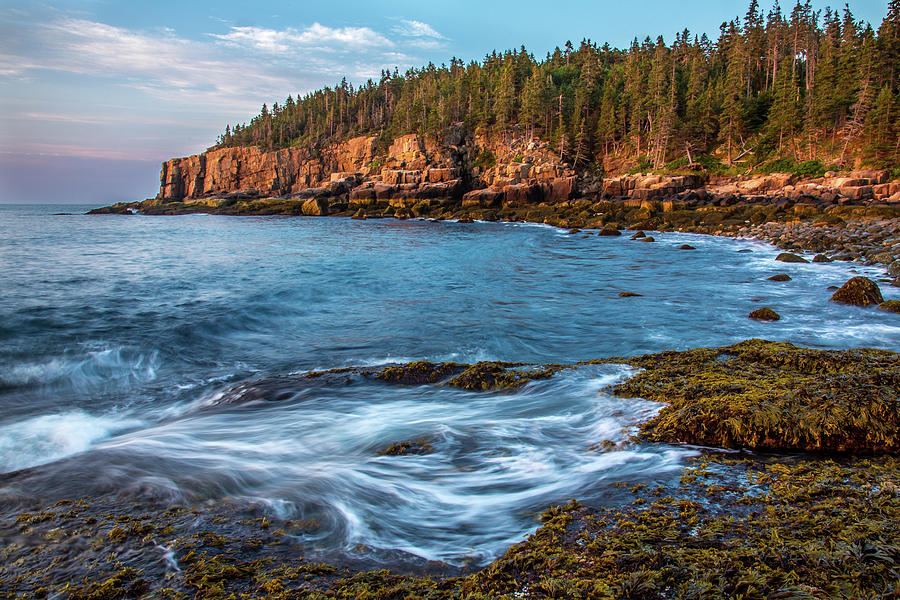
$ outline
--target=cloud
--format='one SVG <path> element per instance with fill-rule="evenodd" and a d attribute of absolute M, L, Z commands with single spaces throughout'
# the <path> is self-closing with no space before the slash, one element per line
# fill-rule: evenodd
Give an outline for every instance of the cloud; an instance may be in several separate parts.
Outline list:
<path fill-rule="evenodd" d="M 0 151 L 114 158 L 129 156 L 156 156 L 206 147 L 228 123 L 247 121 L 255 115 L 262 103 L 279 102 L 289 94 L 303 94 L 346 77 L 355 83 L 378 77 L 383 69 L 406 68 L 426 62 L 421 56 L 429 45 L 444 43 L 445 37 L 423 22 L 402 20 L 402 32 L 391 30 L 386 34 L 366 26 L 330 26 L 317 22 L 305 27 L 278 29 L 216 22 L 213 27 L 219 30 L 189 38 L 168 27 L 140 28 L 119 27 L 90 18 L 88 14 L 35 8 L 15 13 L 0 10 L 0 140 Z"/>
<path fill-rule="evenodd" d="M 356 50 L 376 48 L 392 48 L 394 43 L 382 35 L 367 27 L 353 27 L 333 28 L 314 23 L 310 27 L 300 30 L 291 28 L 279 30 L 250 26 L 239 27 L 233 26 L 227 34 L 210 34 L 211 36 L 232 46 L 247 47 L 260 51 L 275 54 L 292 54 L 302 50 L 316 49 L 325 52 Z"/>
<path fill-rule="evenodd" d="M 400 19 L 400 24 L 393 28 L 394 32 L 406 37 L 429 38 L 440 40 L 446 40 L 448 39 L 437 31 L 430 25 L 421 21 L 405 19 Z"/>

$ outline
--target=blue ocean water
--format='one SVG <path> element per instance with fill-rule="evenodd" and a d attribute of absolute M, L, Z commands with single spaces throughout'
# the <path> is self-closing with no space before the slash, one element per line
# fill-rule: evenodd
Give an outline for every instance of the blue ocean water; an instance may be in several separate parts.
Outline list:
<path fill-rule="evenodd" d="M 306 371 L 419 360 L 561 362 L 726 344 L 757 336 L 821 348 L 900 347 L 900 320 L 893 314 L 828 303 L 829 288 L 859 274 L 877 277 L 880 269 L 845 263 L 787 264 L 774 262 L 777 250 L 763 243 L 683 234 L 654 234 L 655 244 L 579 235 L 540 225 L 285 217 L 82 215 L 90 206 L 0 206 L 0 472 L 33 469 L 0 483 L 0 496 L 9 499 L 129 490 L 171 499 L 241 497 L 282 515 L 318 519 L 323 527 L 304 541 L 322 549 L 394 550 L 457 563 L 489 560 L 534 527 L 534 512 L 574 496 L 601 499 L 615 481 L 656 480 L 673 475 L 693 449 L 632 444 L 615 451 L 596 450 L 599 441 L 624 441 L 631 427 L 660 408 L 649 401 L 615 399 L 602 390 L 628 372 L 620 367 L 592 367 L 566 373 L 511 393 L 478 394 L 443 388 L 388 386 L 357 376 L 311 382 L 296 376 Z M 391 443 L 421 437 L 429 438 L 437 451 L 423 456 L 385 457 L 377 452 Z M 769 305 L 783 316 L 777 324 L 751 321 L 748 312 Z M 900 289 L 881 286 L 886 298 L 900 298 Z M 775 273 L 789 273 L 791 282 L 766 281 Z M 676 249 L 687 242 L 697 250 Z"/>

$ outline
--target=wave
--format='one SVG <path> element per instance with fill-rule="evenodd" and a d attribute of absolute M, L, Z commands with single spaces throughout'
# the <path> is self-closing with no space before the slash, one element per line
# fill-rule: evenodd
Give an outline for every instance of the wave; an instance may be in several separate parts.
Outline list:
<path fill-rule="evenodd" d="M 117 432 L 140 426 L 143 421 L 128 417 L 106 416 L 93 416 L 83 411 L 73 411 L 64 413 L 38 416 L 0 427 L 0 472 L 9 472 L 45 464 L 89 450 L 98 442 L 109 437 Z"/>
<path fill-rule="evenodd" d="M 114 382 L 121 383 L 132 381 L 145 382 L 154 380 L 160 363 L 158 352 L 154 351 L 145 353 L 119 347 L 89 351 L 87 355 L 75 356 L 67 355 L 52 357 L 40 362 L 25 362 L 15 363 L 0 368 L 0 389 L 59 384 L 67 384 L 82 392 L 100 386 L 107 386 Z"/>

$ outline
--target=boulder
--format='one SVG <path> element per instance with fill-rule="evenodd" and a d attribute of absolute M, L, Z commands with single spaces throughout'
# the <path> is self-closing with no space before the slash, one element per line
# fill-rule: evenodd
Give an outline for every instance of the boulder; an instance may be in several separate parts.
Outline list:
<path fill-rule="evenodd" d="M 881 304 L 884 301 L 877 283 L 865 277 L 858 276 L 850 279 L 834 293 L 830 300 L 831 301 L 857 306 L 869 306 Z"/>
<path fill-rule="evenodd" d="M 795 254 L 789 253 L 782 253 L 777 256 L 775 260 L 780 262 L 793 263 L 809 263 L 809 261 Z"/>
<path fill-rule="evenodd" d="M 889 300 L 884 302 L 883 302 L 878 305 L 879 310 L 895 313 L 900 313 L 900 300 Z"/>
<path fill-rule="evenodd" d="M 373 188 L 377 199 L 380 200 L 387 200 L 393 197 L 397 193 L 397 188 L 391 185 L 383 183 L 376 183 Z"/>
<path fill-rule="evenodd" d="M 462 203 L 462 207 L 493 207 L 498 205 L 503 195 L 503 192 L 489 188 L 474 190 L 467 193 L 463 196 Z"/>
<path fill-rule="evenodd" d="M 781 316 L 769 307 L 764 307 L 753 311 L 749 314 L 749 318 L 760 321 L 772 322 L 780 320 Z"/>
<path fill-rule="evenodd" d="M 546 201 L 555 203 L 564 202 L 568 200 L 574 196 L 576 190 L 577 180 L 576 176 L 575 177 L 559 178 L 553 180 L 548 184 L 543 184 L 543 194 Z"/>
<path fill-rule="evenodd" d="M 324 216 L 328 215 L 328 208 L 329 204 L 328 201 L 321 198 L 310 198 L 303 203 L 301 210 L 303 215 L 314 216 Z"/>
<path fill-rule="evenodd" d="M 541 201 L 543 195 L 541 187 L 537 185 L 521 184 L 514 184 L 503 188 L 506 202 L 513 203 L 520 205 L 537 203 Z"/>
<path fill-rule="evenodd" d="M 817 254 L 812 260 L 813 263 L 828 263 L 833 261 L 825 255 L 823 254 Z"/>
<path fill-rule="evenodd" d="M 778 274 L 767 278 L 767 280 L 771 281 L 782 282 L 789 281 L 792 279 L 786 274 Z"/>
<path fill-rule="evenodd" d="M 600 236 L 622 236 L 621 232 L 615 226 L 611 224 L 606 224 L 603 228 L 598 234 Z"/>

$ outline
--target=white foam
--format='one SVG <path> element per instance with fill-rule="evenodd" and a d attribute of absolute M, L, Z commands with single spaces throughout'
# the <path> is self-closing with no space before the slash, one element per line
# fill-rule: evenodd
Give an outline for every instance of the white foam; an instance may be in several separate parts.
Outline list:
<path fill-rule="evenodd" d="M 119 418 L 107 416 L 100 417 L 92 416 L 82 411 L 72 411 L 67 413 L 44 415 L 0 427 L 0 472 L 8 472 L 44 464 L 86 451 L 99 441 L 106 438 L 118 431 L 141 425 L 141 421 L 129 418 Z"/>
<path fill-rule="evenodd" d="M 146 354 L 133 354 L 122 348 L 105 348 L 91 351 L 80 357 L 53 357 L 43 362 L 19 363 L 0 370 L 0 382 L 10 386 L 33 385 L 45 385 L 67 380 L 76 389 L 84 390 L 97 385 L 107 386 L 111 380 L 122 380 L 151 381 L 155 379 L 159 361 L 157 351 Z"/>

